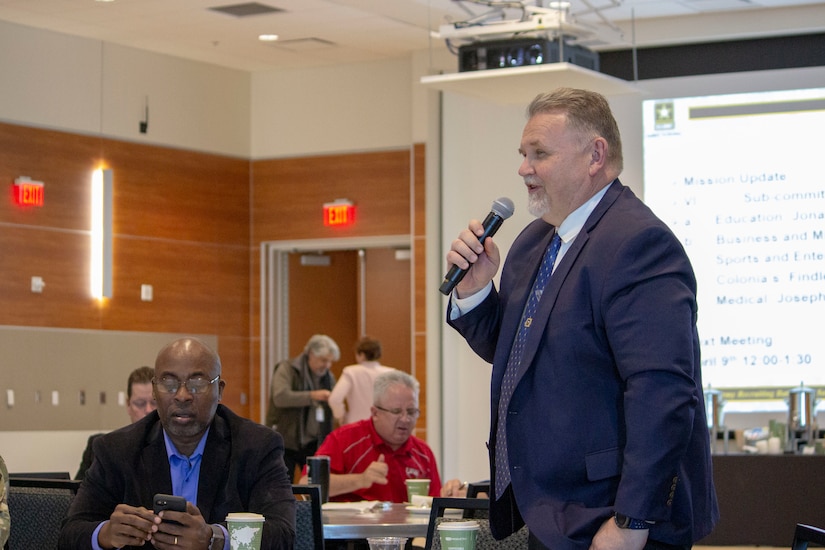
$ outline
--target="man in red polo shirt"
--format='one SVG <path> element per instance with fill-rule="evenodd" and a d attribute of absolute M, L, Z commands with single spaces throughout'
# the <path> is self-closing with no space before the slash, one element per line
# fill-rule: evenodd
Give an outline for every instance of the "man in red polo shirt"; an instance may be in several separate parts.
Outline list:
<path fill-rule="evenodd" d="M 434 454 L 426 443 L 412 434 L 420 411 L 418 407 L 419 383 L 415 378 L 401 371 L 391 371 L 380 375 L 375 380 L 370 418 L 342 426 L 328 435 L 315 454 L 330 456 L 330 479 L 329 496 L 332 501 L 352 501 L 369 500 L 403 502 L 408 500 L 405 479 L 430 479 L 429 496 L 458 496 L 463 484 L 457 480 L 451 480 L 442 487 Z M 307 483 L 306 468 L 301 483 Z"/>

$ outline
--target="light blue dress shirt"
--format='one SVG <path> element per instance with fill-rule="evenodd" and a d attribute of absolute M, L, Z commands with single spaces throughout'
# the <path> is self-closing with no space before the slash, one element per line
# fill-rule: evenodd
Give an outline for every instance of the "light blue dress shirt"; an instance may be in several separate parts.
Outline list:
<path fill-rule="evenodd" d="M 198 444 L 194 452 L 189 456 L 184 455 L 179 452 L 164 429 L 163 434 L 170 470 L 172 485 L 172 494 L 182 496 L 188 501 L 197 506 L 198 483 L 203 454 L 209 430 L 207 429 Z M 94 550 L 103 550 L 98 543 L 98 535 L 100 530 L 107 521 L 99 523 L 92 535 L 92 546 Z M 227 530 L 223 525 L 217 524 L 224 533 L 224 550 L 229 550 L 230 542 Z"/>

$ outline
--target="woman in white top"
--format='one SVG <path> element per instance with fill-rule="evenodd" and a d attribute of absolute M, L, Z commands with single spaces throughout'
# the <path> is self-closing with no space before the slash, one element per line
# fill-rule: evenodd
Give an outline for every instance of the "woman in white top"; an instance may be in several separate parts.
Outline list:
<path fill-rule="evenodd" d="M 373 403 L 373 386 L 375 378 L 382 373 L 395 369 L 380 364 L 379 360 L 382 352 L 380 341 L 365 336 L 356 343 L 355 350 L 356 364 L 348 366 L 344 368 L 329 397 L 328 403 L 337 422 L 342 425 L 365 419 L 370 417 L 370 408 Z"/>

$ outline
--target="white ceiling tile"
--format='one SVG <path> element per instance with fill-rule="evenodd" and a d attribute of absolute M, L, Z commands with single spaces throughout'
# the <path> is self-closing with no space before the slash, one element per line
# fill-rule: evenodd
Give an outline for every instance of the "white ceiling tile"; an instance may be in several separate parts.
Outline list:
<path fill-rule="evenodd" d="M 215 12 L 208 8 L 243 2 L 247 0 L 117 0 L 103 4 L 92 0 L 0 0 L 0 20 L 247 70 L 259 70 L 387 59 L 407 55 L 410 51 L 428 49 L 433 43 L 428 32 L 449 21 L 467 19 L 470 13 L 484 13 L 491 8 L 450 0 L 255 0 L 259 3 L 286 10 L 282 13 L 237 17 Z M 706 40 L 768 35 L 778 32 L 825 32 L 825 2 L 813 0 L 570 0 L 572 18 L 593 30 L 592 40 L 596 48 L 627 47 L 634 26 L 658 45 Z M 335 43 L 339 47 L 300 53 L 281 51 L 257 42 L 260 33 L 276 33 L 285 40 L 315 37 Z M 727 17 L 730 12 L 742 15 L 742 23 L 725 32 L 720 29 L 726 25 L 709 24 L 706 18 L 698 29 L 696 17 Z"/>

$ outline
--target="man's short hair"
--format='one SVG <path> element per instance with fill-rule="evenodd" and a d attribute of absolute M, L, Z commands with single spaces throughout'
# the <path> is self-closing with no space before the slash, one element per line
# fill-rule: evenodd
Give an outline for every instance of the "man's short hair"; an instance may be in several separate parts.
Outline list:
<path fill-rule="evenodd" d="M 132 388 L 133 384 L 151 383 L 154 376 L 154 368 L 147 366 L 141 366 L 130 373 L 127 384 L 127 397 L 130 399 L 132 395 Z"/>
<path fill-rule="evenodd" d="M 416 400 L 418 399 L 420 387 L 419 382 L 412 376 L 405 372 L 397 370 L 393 370 L 381 374 L 375 379 L 373 391 L 373 403 L 376 404 L 384 395 L 388 391 L 390 387 L 396 384 L 401 384 L 413 390 Z"/>
<path fill-rule="evenodd" d="M 527 107 L 527 113 L 528 119 L 538 114 L 558 112 L 566 115 L 569 126 L 578 132 L 582 138 L 589 140 L 597 136 L 603 137 L 608 145 L 608 163 L 621 173 L 623 166 L 623 158 L 621 138 L 617 123 L 612 113 L 608 100 L 601 94 L 589 90 L 561 87 L 549 92 L 538 94 Z"/>

